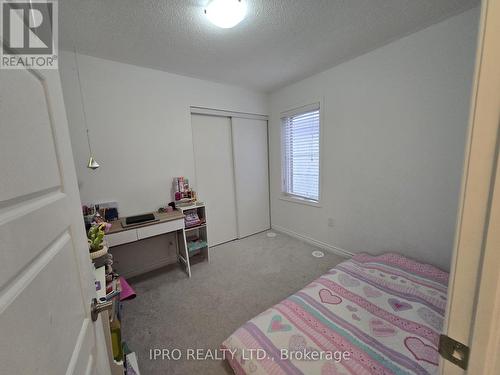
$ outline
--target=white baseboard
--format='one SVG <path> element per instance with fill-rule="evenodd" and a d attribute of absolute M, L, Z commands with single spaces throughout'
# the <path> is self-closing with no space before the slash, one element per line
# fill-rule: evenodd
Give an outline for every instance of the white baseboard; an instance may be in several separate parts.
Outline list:
<path fill-rule="evenodd" d="M 350 258 L 355 254 L 351 252 L 344 249 L 339 248 L 323 242 L 304 235 L 298 233 L 274 224 L 273 223 L 272 229 L 276 231 L 281 232 L 290 236 L 296 238 L 314 246 L 318 247 L 325 250 L 337 255 L 347 258 Z"/>

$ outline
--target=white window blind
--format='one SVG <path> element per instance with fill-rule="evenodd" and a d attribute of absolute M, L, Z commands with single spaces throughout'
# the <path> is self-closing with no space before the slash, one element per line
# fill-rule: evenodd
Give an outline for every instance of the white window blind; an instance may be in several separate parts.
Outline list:
<path fill-rule="evenodd" d="M 283 172 L 283 192 L 287 195 L 303 198 L 315 201 L 319 201 L 319 175 L 320 135 L 320 114 L 319 105 L 316 104 L 282 114 L 282 138 L 283 164 L 282 168 Z"/>

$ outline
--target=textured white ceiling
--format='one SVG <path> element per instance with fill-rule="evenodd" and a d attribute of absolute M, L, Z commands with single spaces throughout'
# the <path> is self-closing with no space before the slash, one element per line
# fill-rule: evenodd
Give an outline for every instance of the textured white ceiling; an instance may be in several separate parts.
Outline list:
<path fill-rule="evenodd" d="M 220 29 L 209 23 L 202 11 L 208 0 L 64 0 L 60 3 L 60 37 L 63 49 L 72 49 L 75 44 L 79 53 L 200 78 L 239 85 L 264 91 L 270 91 L 328 68 L 479 4 L 479 0 L 246 0 L 248 7 L 248 17 L 234 29 Z"/>

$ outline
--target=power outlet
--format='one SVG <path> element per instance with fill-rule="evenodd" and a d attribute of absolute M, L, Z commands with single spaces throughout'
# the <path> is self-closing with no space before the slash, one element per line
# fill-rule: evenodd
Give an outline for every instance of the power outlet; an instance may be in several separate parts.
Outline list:
<path fill-rule="evenodd" d="M 328 225 L 329 227 L 333 227 L 335 226 L 335 222 L 333 218 L 328 218 Z"/>

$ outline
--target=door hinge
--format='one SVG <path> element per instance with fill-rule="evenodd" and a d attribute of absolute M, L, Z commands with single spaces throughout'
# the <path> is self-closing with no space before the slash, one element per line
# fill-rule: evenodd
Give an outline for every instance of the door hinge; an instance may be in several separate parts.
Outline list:
<path fill-rule="evenodd" d="M 438 350 L 441 356 L 445 359 L 453 363 L 466 371 L 468 365 L 469 355 L 469 347 L 445 335 L 441 334 L 440 336 Z"/>

